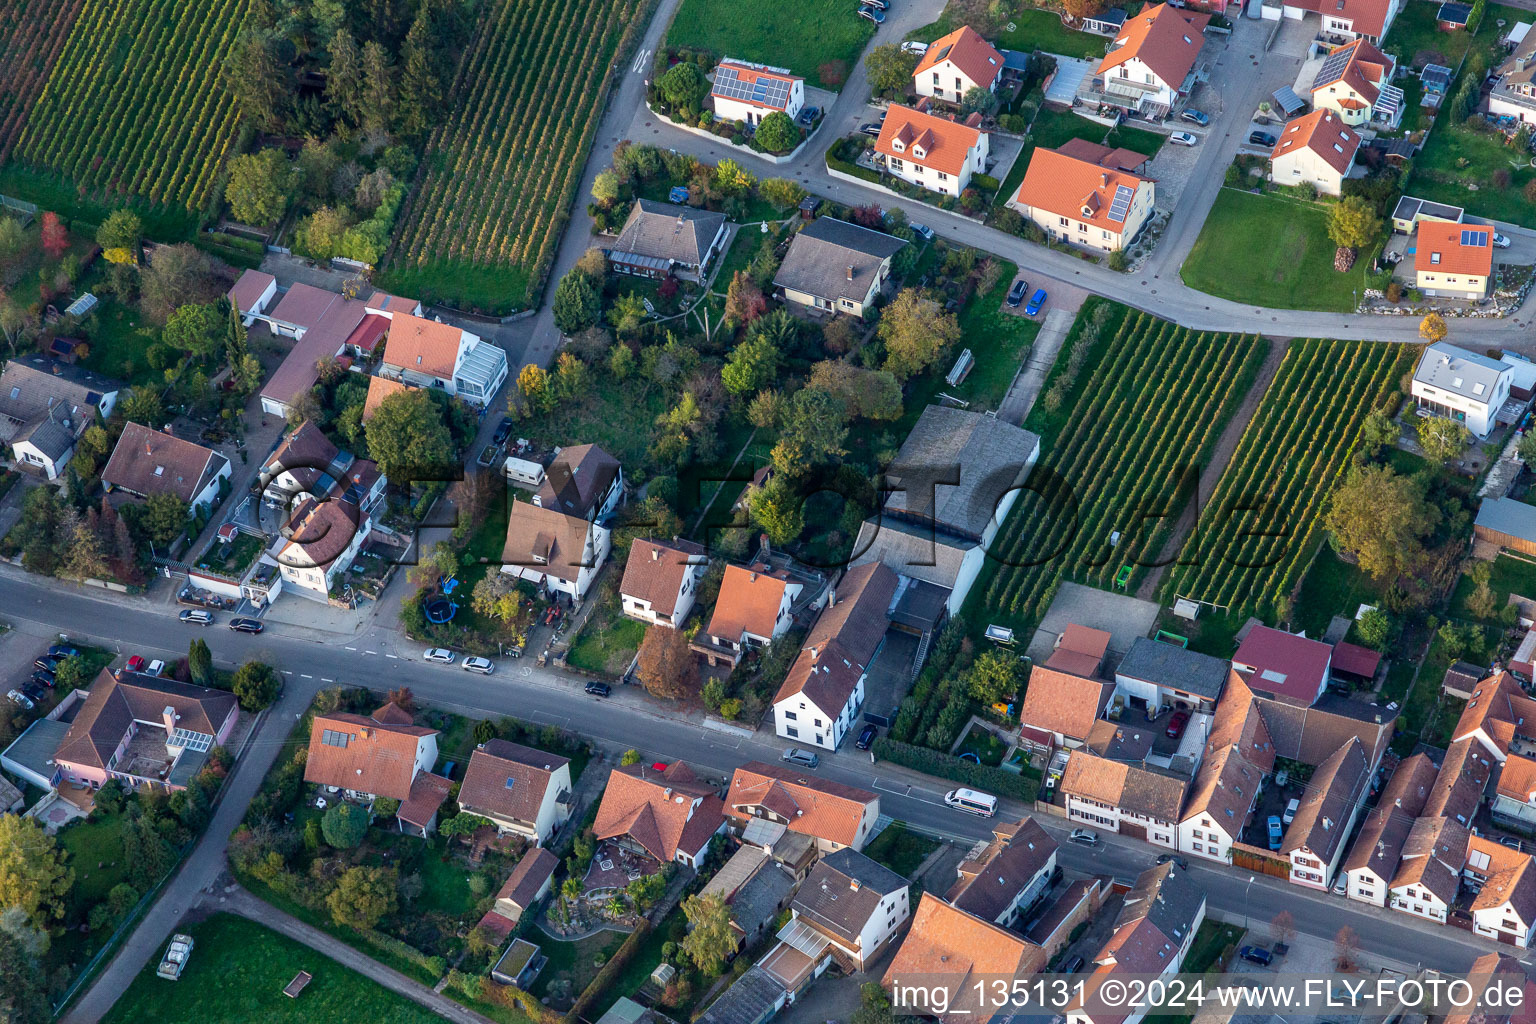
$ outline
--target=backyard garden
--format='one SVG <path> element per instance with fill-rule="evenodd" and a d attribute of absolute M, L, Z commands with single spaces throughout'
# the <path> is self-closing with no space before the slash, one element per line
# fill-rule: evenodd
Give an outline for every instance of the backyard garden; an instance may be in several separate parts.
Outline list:
<path fill-rule="evenodd" d="M 788 69 L 813 84 L 833 91 L 841 88 L 876 28 L 872 22 L 856 15 L 855 6 L 843 0 L 792 0 L 780 5 L 765 5 L 753 0 L 682 0 L 667 32 L 666 47 L 706 50 L 718 58 L 729 57 Z"/>

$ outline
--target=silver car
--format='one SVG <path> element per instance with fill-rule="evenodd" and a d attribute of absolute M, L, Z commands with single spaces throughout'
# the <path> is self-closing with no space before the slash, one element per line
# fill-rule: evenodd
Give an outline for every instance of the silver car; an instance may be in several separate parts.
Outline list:
<path fill-rule="evenodd" d="M 466 657 L 462 663 L 462 668 L 467 671 L 475 672 L 488 675 L 494 671 L 494 665 L 490 660 L 480 657 Z"/>
<path fill-rule="evenodd" d="M 781 761 L 807 768 L 816 768 L 819 764 L 819 758 L 815 753 L 792 747 L 785 749 L 781 756 Z"/>
<path fill-rule="evenodd" d="M 450 650 L 441 648 L 430 648 L 425 651 L 423 655 L 423 659 L 430 662 L 445 664 L 452 664 L 454 660 L 454 655 Z"/>

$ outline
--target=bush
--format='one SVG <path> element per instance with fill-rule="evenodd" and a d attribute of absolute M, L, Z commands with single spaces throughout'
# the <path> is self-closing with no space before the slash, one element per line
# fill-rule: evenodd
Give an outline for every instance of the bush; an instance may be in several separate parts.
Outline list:
<path fill-rule="evenodd" d="M 1027 802 L 1034 802 L 1038 789 L 1038 781 L 1033 778 L 982 765 L 977 765 L 942 752 L 881 737 L 872 746 L 876 757 L 905 767 L 960 783 L 967 787 Z"/>
<path fill-rule="evenodd" d="M 649 921 L 642 921 L 596 975 L 575 1001 L 565 1018 L 568 1024 L 576 1024 L 588 1016 L 590 1010 L 639 951 L 651 929 Z"/>
<path fill-rule="evenodd" d="M 981 190 L 995 192 L 1000 188 L 1000 181 L 995 177 L 982 173 L 972 174 L 970 182 L 971 186 Z"/>

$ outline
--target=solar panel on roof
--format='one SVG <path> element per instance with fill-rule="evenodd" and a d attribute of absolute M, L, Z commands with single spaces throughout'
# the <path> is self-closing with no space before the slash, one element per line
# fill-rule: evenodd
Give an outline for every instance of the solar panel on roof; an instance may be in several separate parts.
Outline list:
<path fill-rule="evenodd" d="M 754 102 L 779 108 L 786 107 L 790 84 L 785 80 L 759 77 L 750 82 L 742 80 L 735 69 L 726 65 L 717 67 L 713 93 L 729 99 Z"/>
<path fill-rule="evenodd" d="M 1460 243 L 1464 246 L 1470 246 L 1481 247 L 1488 245 L 1488 232 L 1483 230 L 1462 229 L 1460 237 Z"/>
<path fill-rule="evenodd" d="M 1125 185 L 1118 185 L 1108 216 L 1113 221 L 1123 223 L 1125 219 L 1129 206 L 1134 196 L 1134 189 Z"/>
<path fill-rule="evenodd" d="M 1325 59 L 1313 83 L 1313 88 L 1333 82 L 1341 78 L 1353 52 L 1353 47 L 1333 52 Z"/>

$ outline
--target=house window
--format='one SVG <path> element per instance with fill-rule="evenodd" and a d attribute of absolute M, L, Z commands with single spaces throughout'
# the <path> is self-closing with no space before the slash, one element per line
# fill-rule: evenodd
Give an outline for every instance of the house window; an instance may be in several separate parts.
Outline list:
<path fill-rule="evenodd" d="M 888 158 L 887 163 L 890 169 L 895 172 L 900 172 L 903 168 L 903 163 L 900 159 L 894 158 Z"/>
<path fill-rule="evenodd" d="M 797 716 L 796 712 L 787 710 L 783 712 L 785 718 L 792 721 L 797 720 Z"/>
<path fill-rule="evenodd" d="M 948 180 L 948 175 L 944 172 L 941 171 L 936 173 L 939 181 L 944 181 Z"/>
<path fill-rule="evenodd" d="M 932 74 L 932 81 L 935 86 L 939 85 L 941 81 L 940 75 L 937 71 Z"/>
<path fill-rule="evenodd" d="M 823 727 L 823 721 L 819 718 L 814 718 L 814 727 L 819 729 Z"/>
<path fill-rule="evenodd" d="M 1059 222 L 1061 226 L 1069 226 L 1069 220 L 1064 217 L 1060 217 Z"/>
<path fill-rule="evenodd" d="M 794 726 L 786 726 L 786 734 L 790 737 L 795 738 L 799 737 L 798 729 Z"/>
<path fill-rule="evenodd" d="M 957 93 L 963 92 L 963 82 L 961 78 L 957 76 L 955 80 L 955 89 Z"/>

